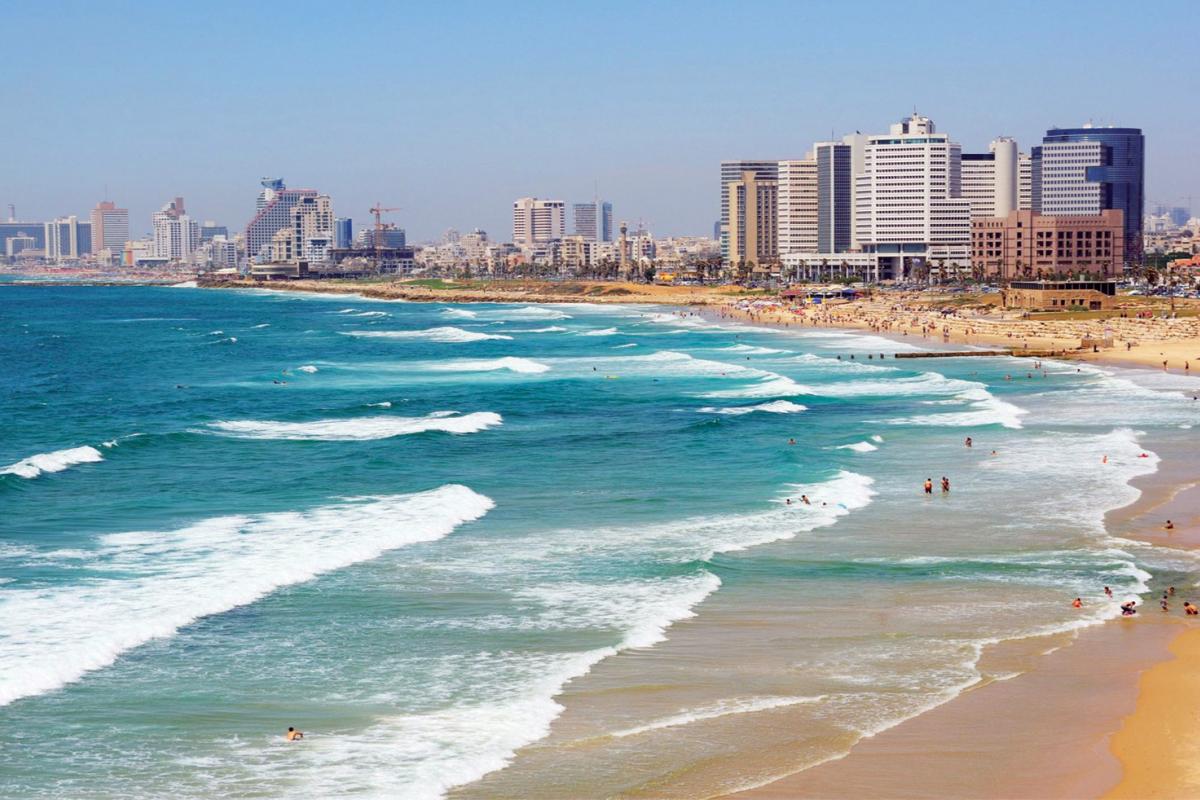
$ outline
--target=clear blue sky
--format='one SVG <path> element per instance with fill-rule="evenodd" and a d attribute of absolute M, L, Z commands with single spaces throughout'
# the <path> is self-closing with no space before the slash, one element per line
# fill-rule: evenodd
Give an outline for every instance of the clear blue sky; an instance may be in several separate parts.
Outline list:
<path fill-rule="evenodd" d="M 393 217 L 415 239 L 435 238 L 445 229 L 482 227 L 499 240 L 510 237 L 512 200 L 525 194 L 580 202 L 591 198 L 595 182 L 621 219 L 644 219 L 656 234 L 708 234 L 718 213 L 718 162 L 724 158 L 800 158 L 813 141 L 857 130 L 876 132 L 916 107 L 969 150 L 983 150 L 995 135 L 1015 135 L 1024 151 L 1050 126 L 1099 122 L 1142 127 L 1147 135 L 1147 200 L 1182 206 L 1190 193 L 1200 214 L 1200 73 L 1195 54 L 1200 2 L 1000 2 L 683 2 L 332 3 L 326 2 L 68 3 L 10 0 L 3 5 L 0 59 L 0 215 L 14 202 L 22 220 L 86 212 L 105 193 L 130 209 L 135 233 L 149 230 L 149 214 L 173 195 L 183 195 L 193 216 L 241 228 L 252 213 L 259 175 L 283 176 L 292 187 L 313 187 L 332 194 L 336 212 L 362 225 L 374 200 L 405 209 Z"/>

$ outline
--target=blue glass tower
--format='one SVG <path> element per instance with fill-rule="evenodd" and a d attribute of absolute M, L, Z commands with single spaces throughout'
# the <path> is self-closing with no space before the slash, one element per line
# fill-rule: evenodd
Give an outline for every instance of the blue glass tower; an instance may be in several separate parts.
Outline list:
<path fill-rule="evenodd" d="M 1094 213 L 1109 209 L 1122 210 L 1124 217 L 1126 263 L 1139 264 L 1143 259 L 1144 174 L 1144 137 L 1140 128 L 1086 127 L 1078 128 L 1054 128 L 1047 131 L 1035 160 L 1040 162 L 1040 180 L 1035 188 L 1035 209 L 1047 214 Z M 1086 202 L 1087 208 L 1074 208 L 1082 202 Z"/>

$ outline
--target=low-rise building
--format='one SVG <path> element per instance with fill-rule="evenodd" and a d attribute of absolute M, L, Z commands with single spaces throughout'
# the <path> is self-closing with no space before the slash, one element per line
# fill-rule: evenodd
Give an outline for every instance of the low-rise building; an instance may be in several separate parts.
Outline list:
<path fill-rule="evenodd" d="M 1001 292 L 1004 308 L 1017 308 L 1029 310 L 1107 310 L 1115 306 L 1116 281 L 1014 281 Z"/>
<path fill-rule="evenodd" d="M 1025 210 L 1016 210 L 1003 217 L 980 218 L 972 221 L 972 270 L 982 277 L 997 277 L 1003 280 L 1081 274 L 1104 277 L 1122 275 L 1125 255 L 1123 213 L 1119 210 L 1105 210 L 1096 215 L 1044 215 Z"/>

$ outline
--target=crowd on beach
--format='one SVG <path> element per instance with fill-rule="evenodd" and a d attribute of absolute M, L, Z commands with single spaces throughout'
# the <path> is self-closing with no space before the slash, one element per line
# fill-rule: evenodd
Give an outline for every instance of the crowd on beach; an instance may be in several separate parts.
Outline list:
<path fill-rule="evenodd" d="M 731 301 L 720 308 L 719 316 L 787 327 L 797 326 L 854 328 L 889 335 L 977 345 L 998 345 L 1005 349 L 1059 352 L 1079 351 L 1089 341 L 1096 350 L 1102 341 L 1127 352 L 1165 342 L 1182 343 L 1197 342 L 1196 353 L 1162 360 L 1162 366 L 1190 372 L 1190 360 L 1200 359 L 1200 317 L 1171 317 L 1122 312 L 1117 316 L 1101 319 L 1030 319 L 1022 312 L 990 306 L 967 307 L 939 305 L 936 298 L 916 292 L 886 292 L 874 297 L 843 301 L 793 304 L 771 299 Z"/>

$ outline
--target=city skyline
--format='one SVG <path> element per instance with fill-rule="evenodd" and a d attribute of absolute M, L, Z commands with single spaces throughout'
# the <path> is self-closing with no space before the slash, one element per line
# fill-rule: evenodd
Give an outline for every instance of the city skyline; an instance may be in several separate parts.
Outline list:
<path fill-rule="evenodd" d="M 1194 9 L 1180 2 L 1147 19 L 1119 6 L 1059 4 L 1052 15 L 1027 2 L 989 10 L 988 26 L 980 26 L 976 11 L 937 4 L 877 28 L 865 24 L 881 6 L 866 2 L 852 20 L 832 4 L 756 4 L 756 16 L 785 19 L 802 13 L 805 25 L 828 32 L 805 45 L 740 53 L 731 65 L 710 55 L 739 13 L 716 5 L 644 9 L 618 3 L 602 11 L 533 4 L 516 14 L 482 9 L 465 16 L 442 8 L 373 9 L 369 27 L 354 13 L 332 18 L 314 6 L 289 5 L 299 13 L 279 16 L 270 5 L 238 10 L 248 18 L 213 39 L 179 8 L 149 14 L 135 5 L 107 7 L 104 13 L 79 5 L 65 22 L 58 11 L 20 3 L 7 16 L 13 26 L 44 30 L 53 18 L 63 52 L 48 60 L 38 37 L 16 38 L 9 49 L 11 101 L 32 111 L 0 128 L 0 144 L 21 156 L 0 161 L 0 213 L 12 202 L 23 221 L 87 214 L 102 199 L 129 209 L 131 236 L 144 235 L 163 197 L 186 195 L 195 217 L 241 230 L 253 214 L 259 176 L 282 175 L 292 187 L 317 189 L 336 197 L 338 212 L 362 226 L 374 201 L 402 208 L 391 219 L 415 240 L 436 240 L 446 228 L 487 230 L 495 238 L 510 227 L 512 198 L 535 195 L 585 203 L 599 192 L 634 226 L 640 218 L 658 235 L 707 234 L 717 217 L 711 164 L 730 159 L 801 159 L 814 142 L 883 129 L 914 109 L 933 118 L 970 152 L 982 152 L 995 137 L 1011 135 L 1025 152 L 1051 127 L 1076 127 L 1089 122 L 1142 128 L 1147 138 L 1147 205 L 1192 206 L 1200 171 L 1192 156 L 1200 111 L 1177 99 L 1194 95 L 1198 78 L 1181 49 L 1160 46 Z M 517 93 L 495 45 L 505 41 L 535 43 L 532 59 L 552 64 L 532 96 Z M 1155 52 L 1158 64 L 1092 59 L 1084 72 L 1076 55 L 1098 41 L 1121 42 L 1120 52 Z M 289 61 L 265 58 L 271 52 L 302 54 L 309 50 L 325 64 L 296 87 L 278 78 Z M 882 43 L 906 37 L 925 44 L 920 58 L 903 58 Z M 781 88 L 814 86 L 781 104 Z M 615 45 L 604 31 L 633 20 Z M 577 92 L 581 79 L 601 87 L 593 96 Z M 157 78 L 162 64 L 174 65 L 171 82 Z M 298 116 L 280 109 L 315 106 L 316 112 Z M 961 78 L 949 83 L 935 77 L 949 68 Z M 395 30 L 418 33 L 395 45 Z M 216 2 L 213 17 L 235 7 Z M 1070 87 L 1030 93 L 1037 85 Z M 112 49 L 115 36 L 132 46 Z M 77 91 L 94 83 L 104 92 Z"/>

